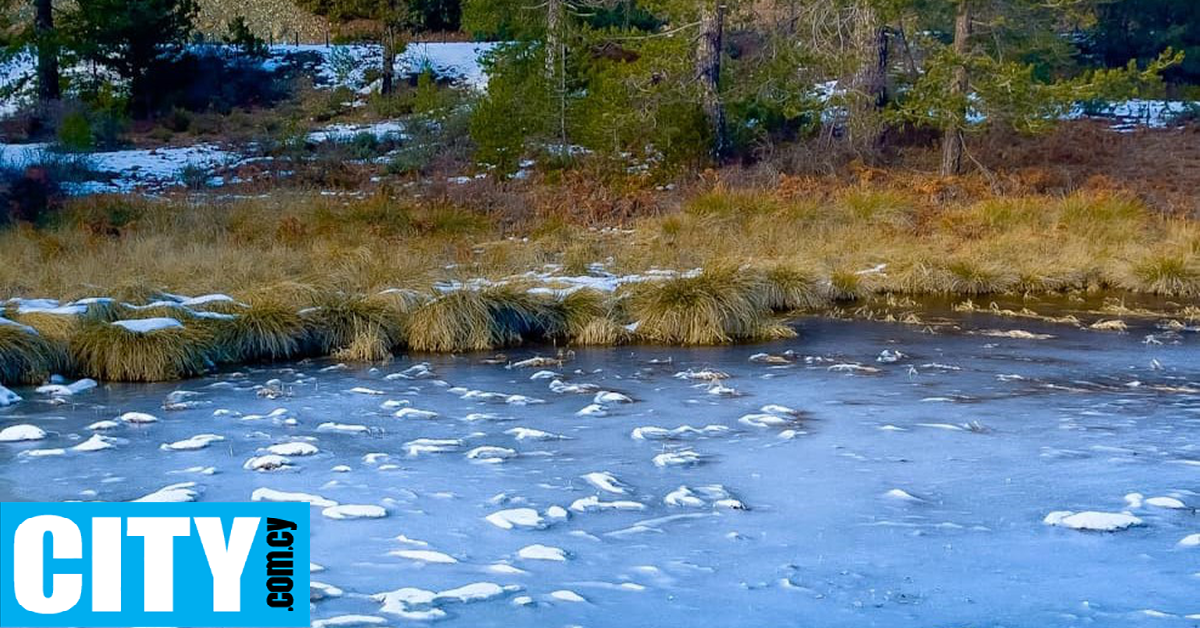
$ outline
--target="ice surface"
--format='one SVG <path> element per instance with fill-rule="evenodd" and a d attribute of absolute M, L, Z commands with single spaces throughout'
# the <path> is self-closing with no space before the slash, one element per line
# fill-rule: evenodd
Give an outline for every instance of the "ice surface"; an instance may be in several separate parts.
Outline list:
<path fill-rule="evenodd" d="M 653 625 L 713 628 L 745 625 L 916 628 L 931 626 L 1190 626 L 1196 607 L 1200 454 L 1200 336 L 1186 331 L 1162 345 L 1144 345 L 1141 332 L 1112 336 L 1021 322 L 1030 333 L 1054 335 L 1041 341 L 942 330 L 933 335 L 905 326 L 805 319 L 800 338 L 753 347 L 576 349 L 575 358 L 553 368 L 565 385 L 597 386 L 588 396 L 550 393 L 551 378 L 529 379 L 540 367 L 504 368 L 551 352 L 544 347 L 508 350 L 503 364 L 484 364 L 477 355 L 401 358 L 378 370 L 323 361 L 244 367 L 181 383 L 103 385 L 56 405 L 32 387 L 12 387 L 28 401 L 0 409 L 0 430 L 24 425 L 42 431 L 42 440 L 0 442 L 0 500 L 295 501 L 312 505 L 312 560 L 324 567 L 311 616 L 325 628 L 398 625 L 434 619 L 461 627 L 626 626 L 648 617 Z M 605 403 L 607 417 L 575 415 L 598 391 L 619 391 L 638 403 Z M 401 421 L 380 403 L 400 399 L 437 417 Z M 722 397 L 693 386 L 715 379 L 742 394 Z M 263 458 L 288 465 L 261 472 L 242 464 Z M 834 364 L 870 365 L 877 373 L 829 371 Z M 96 432 L 111 449 L 80 452 Z M 979 317 L 978 329 L 1004 329 L 1004 321 Z M 885 348 L 905 355 L 895 363 L 875 360 Z M 506 404 L 513 395 L 545 400 L 535 405 Z M 288 395 L 273 399 L 257 392 L 287 387 Z M 164 412 L 162 405 L 210 402 Z M 675 377 L 718 370 L 724 376 Z"/>

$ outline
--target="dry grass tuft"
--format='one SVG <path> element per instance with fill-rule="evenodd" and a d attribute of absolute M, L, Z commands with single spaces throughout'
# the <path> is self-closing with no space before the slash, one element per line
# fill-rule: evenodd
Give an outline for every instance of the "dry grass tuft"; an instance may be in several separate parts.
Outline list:
<path fill-rule="evenodd" d="M 55 342 L 43 335 L 31 331 L 19 325 L 0 323 L 0 384 L 34 384 L 43 382 L 53 373 L 61 369 L 67 360 L 61 343 Z"/>
<path fill-rule="evenodd" d="M 210 367 L 213 347 L 211 335 L 194 327 L 170 328 L 144 333 L 137 333 L 103 321 L 85 321 L 70 342 L 70 353 L 77 370 L 85 376 L 103 380 L 152 382 L 179 379 L 201 374 Z"/>
<path fill-rule="evenodd" d="M 780 337 L 781 331 L 772 319 L 763 295 L 762 284 L 753 274 L 731 266 L 720 266 L 707 269 L 695 276 L 683 276 L 662 281 L 641 283 L 631 288 L 629 305 L 631 315 L 637 322 L 636 335 L 655 342 L 688 345 L 705 345 Z"/>

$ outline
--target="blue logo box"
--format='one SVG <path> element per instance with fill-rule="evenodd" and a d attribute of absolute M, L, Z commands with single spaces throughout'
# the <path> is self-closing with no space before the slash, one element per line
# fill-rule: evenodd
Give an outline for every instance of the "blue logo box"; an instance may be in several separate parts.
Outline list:
<path fill-rule="evenodd" d="M 157 626 L 290 628 L 309 627 L 309 505 L 300 503 L 0 503 L 0 627 L 81 627 Z"/>

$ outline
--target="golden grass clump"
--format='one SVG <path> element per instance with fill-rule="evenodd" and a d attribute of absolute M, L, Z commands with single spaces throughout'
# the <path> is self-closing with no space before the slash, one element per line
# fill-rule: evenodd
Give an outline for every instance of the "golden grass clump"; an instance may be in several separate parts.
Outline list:
<path fill-rule="evenodd" d="M 787 264 L 776 264 L 763 270 L 762 283 L 764 306 L 775 311 L 787 311 L 807 309 L 822 306 L 828 302 L 828 292 L 815 274 Z"/>
<path fill-rule="evenodd" d="M 332 357 L 339 360 L 357 362 L 384 362 L 390 360 L 392 356 L 392 345 L 388 335 L 383 329 L 377 326 L 369 326 L 359 330 L 349 344 L 333 352 Z"/>
<path fill-rule="evenodd" d="M 142 333 L 132 331 L 104 321 L 90 320 L 82 323 L 70 342 L 70 354 L 76 369 L 83 375 L 101 380 L 146 382 L 174 380 L 201 374 L 211 366 L 212 337 L 206 332 L 193 326 L 168 328 Z"/>
<path fill-rule="evenodd" d="M 631 314 L 637 322 L 636 335 L 655 342 L 688 345 L 719 344 L 742 340 L 754 340 L 783 337 L 789 333 L 772 321 L 763 294 L 762 283 L 753 274 L 731 266 L 708 268 L 698 275 L 677 277 L 661 281 L 640 283 L 631 288 L 629 305 Z"/>
<path fill-rule="evenodd" d="M 835 301 L 855 301 L 870 295 L 874 291 L 871 282 L 865 275 L 858 272 L 844 269 L 832 271 L 829 278 L 829 296 Z"/>
<path fill-rule="evenodd" d="M 618 322 L 616 305 L 610 296 L 592 288 L 584 288 L 569 292 L 560 298 L 558 306 L 562 314 L 565 325 L 565 337 L 571 342 L 579 345 L 608 346 L 625 343 L 633 336 L 626 327 Z"/>
<path fill-rule="evenodd" d="M 567 331 L 562 311 L 550 299 L 530 293 L 526 288 L 512 285 L 498 285 L 480 289 L 466 288 L 454 290 L 439 295 L 414 310 L 408 318 L 407 331 L 409 347 L 417 351 L 448 352 L 483 350 L 519 344 L 524 340 L 562 335 Z"/>
<path fill-rule="evenodd" d="M 973 295 L 996 294 L 1010 291 L 1019 284 L 1020 278 L 1017 274 L 990 263 L 961 258 L 950 262 L 946 266 L 949 283 L 946 291 L 952 294 L 965 295 Z"/>
<path fill-rule="evenodd" d="M 36 384 L 44 381 L 63 366 L 65 355 L 62 345 L 22 325 L 9 322 L 0 322 L 0 384 Z"/>
<path fill-rule="evenodd" d="M 215 338 L 215 344 L 220 350 L 222 359 L 231 362 L 273 361 L 294 358 L 302 354 L 309 342 L 311 331 L 305 320 L 292 305 L 279 301 L 264 299 L 238 309 L 231 319 L 215 319 L 211 324 Z"/>
<path fill-rule="evenodd" d="M 329 356 L 358 342 L 361 347 L 363 334 L 374 334 L 379 336 L 377 342 L 386 344 L 389 350 L 404 344 L 403 320 L 390 305 L 387 300 L 371 296 L 350 295 L 335 292 L 319 295 L 315 306 L 302 311 L 303 317 L 311 330 L 318 351 Z"/>
<path fill-rule="evenodd" d="M 1191 256 L 1167 254 L 1149 255 L 1130 265 L 1124 284 L 1126 288 L 1136 291 L 1168 296 L 1190 297 L 1200 295 L 1200 267 Z"/>

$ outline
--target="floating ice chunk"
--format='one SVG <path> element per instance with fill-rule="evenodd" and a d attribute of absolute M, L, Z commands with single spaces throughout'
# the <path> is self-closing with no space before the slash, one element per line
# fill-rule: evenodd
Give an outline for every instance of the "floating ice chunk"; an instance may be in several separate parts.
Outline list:
<path fill-rule="evenodd" d="M 518 568 L 506 563 L 494 563 L 486 567 L 487 571 L 497 574 L 506 575 L 523 575 L 527 573 L 526 571 Z"/>
<path fill-rule="evenodd" d="M 1127 513 L 1110 513 L 1091 511 L 1078 512 L 1066 511 L 1056 511 L 1048 514 L 1043 521 L 1047 525 L 1063 527 L 1077 530 L 1098 531 L 1116 531 L 1145 524 L 1140 518 Z"/>
<path fill-rule="evenodd" d="M 365 505 L 343 504 L 327 507 L 322 510 L 322 515 L 328 518 L 338 520 L 342 520 L 366 518 L 382 518 L 387 516 L 387 511 L 382 507 L 375 505 Z"/>
<path fill-rule="evenodd" d="M 707 385 L 705 390 L 706 394 L 717 396 L 726 396 L 728 397 L 739 396 L 742 394 L 734 388 L 722 385 L 716 379 L 713 382 Z"/>
<path fill-rule="evenodd" d="M 512 449 L 502 447 L 490 446 L 481 446 L 468 451 L 465 455 L 468 459 L 484 463 L 499 463 L 518 456 L 518 452 Z"/>
<path fill-rule="evenodd" d="M 254 421 L 266 419 L 277 420 L 285 418 L 289 415 L 289 411 L 285 408 L 277 408 L 264 415 L 256 414 L 249 414 L 242 417 L 242 421 Z"/>
<path fill-rule="evenodd" d="M 697 370 L 689 369 L 685 371 L 675 373 L 674 377 L 678 379 L 691 380 L 708 380 L 706 381 L 725 379 L 731 376 L 727 373 L 708 368 Z"/>
<path fill-rule="evenodd" d="M 412 587 L 406 587 L 394 591 L 372 595 L 372 599 L 381 603 L 380 612 L 399 616 L 406 619 L 418 621 L 428 621 L 440 619 L 446 617 L 446 612 L 438 608 L 432 606 L 436 596 L 436 592 Z"/>
<path fill-rule="evenodd" d="M 434 603 L 443 602 L 471 603 L 491 600 L 522 589 L 519 585 L 501 585 L 489 582 L 478 582 L 439 592 L 434 596 Z"/>
<path fill-rule="evenodd" d="M 744 503 L 737 499 L 726 489 L 720 484 L 698 486 L 693 489 L 687 486 L 681 486 L 664 497 L 664 503 L 670 506 L 696 508 L 708 507 L 738 510 L 748 510 Z"/>
<path fill-rule="evenodd" d="M 81 393 L 96 387 L 98 385 L 96 380 L 85 378 L 68 385 L 58 384 L 50 384 L 38 387 L 36 393 L 54 396 L 70 396 Z"/>
<path fill-rule="evenodd" d="M 367 426 L 356 424 L 346 424 L 334 422 L 325 422 L 318 425 L 318 431 L 326 431 L 348 433 L 364 433 L 370 431 Z"/>
<path fill-rule="evenodd" d="M 284 456 L 306 456 L 318 454 L 320 450 L 316 446 L 306 442 L 295 441 L 271 445 L 266 448 L 269 453 Z"/>
<path fill-rule="evenodd" d="M 42 429 L 34 425 L 26 424 L 18 424 L 0 430 L 0 442 L 16 442 L 41 440 L 47 438 L 47 433 Z"/>
<path fill-rule="evenodd" d="M 251 501 L 256 502 L 262 501 L 269 502 L 295 502 L 308 503 L 316 507 L 326 508 L 338 505 L 338 502 L 323 497 L 319 495 L 311 494 L 300 492 L 290 492 L 280 491 L 264 487 L 261 487 L 254 490 L 251 495 Z"/>
<path fill-rule="evenodd" d="M 764 413 L 785 416 L 791 416 L 795 417 L 801 415 L 800 411 L 787 406 L 776 404 L 768 404 L 761 407 L 760 411 Z"/>
<path fill-rule="evenodd" d="M 546 403 L 541 399 L 518 394 L 505 396 L 505 403 L 510 405 L 525 406 Z"/>
<path fill-rule="evenodd" d="M 791 423 L 791 419 L 768 413 L 753 413 L 744 415 L 738 419 L 739 423 L 749 426 L 759 428 L 769 428 L 785 426 Z"/>
<path fill-rule="evenodd" d="M 178 451 L 191 451 L 203 449 L 207 447 L 214 442 L 218 442 L 226 440 L 223 436 L 215 434 L 198 434 L 183 440 L 178 441 L 161 445 L 159 449 Z"/>
<path fill-rule="evenodd" d="M 531 606 L 535 604 L 533 598 L 527 595 L 523 595 L 512 598 L 511 605 L 520 607 Z"/>
<path fill-rule="evenodd" d="M 243 465 L 244 469 L 263 472 L 281 470 L 291 468 L 290 459 L 281 455 L 273 454 L 268 454 L 250 458 Z"/>
<path fill-rule="evenodd" d="M 657 455 L 653 459 L 654 466 L 663 467 L 688 466 L 699 464 L 703 462 L 703 456 L 692 450 L 687 449 L 674 452 L 667 452 Z"/>
<path fill-rule="evenodd" d="M 310 601 L 318 601 L 330 598 L 337 598 L 344 596 L 344 591 L 340 588 L 323 582 L 315 581 L 310 581 Z"/>
<path fill-rule="evenodd" d="M 462 441 L 458 439 L 442 439 L 420 438 L 404 443 L 403 446 L 408 456 L 415 457 L 423 454 L 436 453 L 447 453 L 457 451 L 462 445 Z"/>
<path fill-rule="evenodd" d="M 827 367 L 827 370 L 834 372 L 858 373 L 867 374 L 876 374 L 882 372 L 879 368 L 863 365 L 856 363 L 839 363 Z"/>
<path fill-rule="evenodd" d="M 508 530 L 516 528 L 531 529 L 541 529 L 547 526 L 545 519 L 533 508 L 516 508 L 498 511 L 485 516 L 486 521 L 500 528 Z"/>
<path fill-rule="evenodd" d="M 895 363 L 907 356 L 899 350 L 885 349 L 877 356 L 876 361 L 882 363 Z"/>
<path fill-rule="evenodd" d="M 117 421 L 109 420 L 101 420 L 88 425 L 86 429 L 94 431 L 112 430 L 117 428 L 121 425 Z"/>
<path fill-rule="evenodd" d="M 166 317 L 155 317 L 151 318 L 113 321 L 112 325 L 118 326 L 128 331 L 141 334 L 153 332 L 166 329 L 179 328 L 183 328 L 183 324 L 177 319 Z"/>
<path fill-rule="evenodd" d="M 20 452 L 19 456 L 37 458 L 55 456 L 61 456 L 66 454 L 66 450 L 61 448 L 47 448 L 43 449 L 31 449 Z"/>
<path fill-rule="evenodd" d="M 575 500 L 570 506 L 570 510 L 581 513 L 592 512 L 607 510 L 645 510 L 645 505 L 639 502 L 626 500 L 604 501 L 593 495 L 588 497 Z"/>
<path fill-rule="evenodd" d="M 680 486 L 679 488 L 671 492 L 664 497 L 664 503 L 670 506 L 682 507 L 699 508 L 706 506 L 706 502 L 692 491 L 686 486 Z"/>
<path fill-rule="evenodd" d="M 552 440 L 563 440 L 569 438 L 565 436 L 531 428 L 517 427 L 505 431 L 504 433 L 511 436 L 518 441 L 523 440 L 547 441 Z"/>
<path fill-rule="evenodd" d="M 1041 340 L 1054 339 L 1053 335 L 1049 334 L 1035 333 L 1018 329 L 1008 330 L 988 329 L 972 332 L 978 335 L 990 337 L 994 337 L 1029 340 Z"/>
<path fill-rule="evenodd" d="M 752 355 L 748 358 L 751 362 L 776 366 L 780 366 L 793 364 L 796 360 L 796 356 L 794 352 L 790 350 L 780 354 L 757 353 Z"/>
<path fill-rule="evenodd" d="M 20 402 L 23 399 L 18 395 L 2 385 L 0 385 L 0 407 L 4 407 L 10 405 Z"/>
<path fill-rule="evenodd" d="M 342 464 L 344 465 L 336 465 L 332 467 L 329 471 L 337 473 L 344 473 L 349 472 L 353 469 L 350 466 Z"/>
<path fill-rule="evenodd" d="M 541 368 L 551 366 L 562 366 L 562 360 L 540 356 L 536 356 L 531 358 L 512 363 L 505 367 L 509 369 L 522 368 L 531 368 L 529 367 Z"/>
<path fill-rule="evenodd" d="M 549 385 L 550 391 L 559 394 L 593 394 L 600 388 L 593 384 L 568 384 L 558 379 L 554 379 Z"/>
<path fill-rule="evenodd" d="M 436 375 L 428 362 L 424 362 L 415 364 L 400 372 L 387 375 L 385 379 L 389 380 L 400 379 L 421 379 L 435 377 Z"/>
<path fill-rule="evenodd" d="M 628 493 L 626 486 L 612 474 L 606 471 L 601 472 L 591 472 L 580 476 L 586 481 L 594 487 L 600 490 L 611 493 L 623 495 Z"/>
<path fill-rule="evenodd" d="M 540 560 L 565 562 L 568 557 L 566 551 L 560 548 L 539 544 L 534 544 L 521 548 L 518 552 L 518 557 L 528 560 Z"/>
<path fill-rule="evenodd" d="M 405 419 L 433 419 L 439 416 L 437 412 L 408 407 L 406 407 L 395 412 L 393 416 L 396 418 Z"/>
<path fill-rule="evenodd" d="M 1145 500 L 1145 505 L 1167 509 L 1186 509 L 1187 507 L 1181 500 L 1171 497 L 1167 497 L 1153 497 Z"/>
<path fill-rule="evenodd" d="M 1178 542 L 1178 546 L 1183 547 L 1200 547 L 1200 533 L 1192 534 L 1185 537 Z"/>
<path fill-rule="evenodd" d="M 393 539 L 398 542 L 406 544 L 424 547 L 428 547 L 429 543 L 415 539 L 410 538 L 403 534 L 399 534 Z"/>
<path fill-rule="evenodd" d="M 166 486 L 132 501 L 137 502 L 149 502 L 176 503 L 191 502 L 195 501 L 199 493 L 195 490 L 196 482 L 185 482 Z"/>
<path fill-rule="evenodd" d="M 314 620 L 311 624 L 311 628 L 359 628 L 371 626 L 381 626 L 387 624 L 388 620 L 382 617 L 366 615 L 349 614 L 337 616 L 326 619 Z"/>
<path fill-rule="evenodd" d="M 386 393 L 384 391 L 365 387 L 354 387 L 346 391 L 350 393 L 367 395 L 378 396 L 384 395 Z"/>
<path fill-rule="evenodd" d="M 593 416 L 602 417 L 607 415 L 607 409 L 602 405 L 593 403 L 576 412 L 576 416 Z"/>
<path fill-rule="evenodd" d="M 545 370 L 534 372 L 530 377 L 530 379 L 535 381 L 549 379 L 556 379 L 561 377 L 561 374 L 553 371 Z"/>
<path fill-rule="evenodd" d="M 394 550 L 387 553 L 389 555 L 419 562 L 434 564 L 455 564 L 460 561 L 449 555 L 438 551 L 430 550 Z"/>
<path fill-rule="evenodd" d="M 548 507 L 545 514 L 547 518 L 554 520 L 565 520 L 569 518 L 569 512 L 561 506 L 556 505 Z"/>
<path fill-rule="evenodd" d="M 94 452 L 114 448 L 115 444 L 111 439 L 100 434 L 93 434 L 90 438 L 83 442 L 71 447 L 71 451 L 84 452 Z"/>
<path fill-rule="evenodd" d="M 884 497 L 894 500 L 911 503 L 923 503 L 927 500 L 922 499 L 911 494 L 904 490 L 898 488 L 894 488 L 884 493 Z"/>
<path fill-rule="evenodd" d="M 411 401 L 407 400 L 386 400 L 380 404 L 380 408 L 384 410 L 394 410 L 398 408 L 406 407 L 411 405 Z"/>
<path fill-rule="evenodd" d="M 633 403 L 633 399 L 625 394 L 613 391 L 601 391 L 596 394 L 593 399 L 593 404 L 626 403 Z"/>
<path fill-rule="evenodd" d="M 127 423 L 138 424 L 144 424 L 157 422 L 158 418 L 147 413 L 137 412 L 126 412 L 119 417 L 119 420 Z"/>
<path fill-rule="evenodd" d="M 586 603 L 587 601 L 584 597 L 573 591 L 564 589 L 560 589 L 550 593 L 550 597 L 556 600 L 560 601 L 576 603 Z"/>
<path fill-rule="evenodd" d="M 727 433 L 731 430 L 726 426 L 713 424 L 698 428 L 688 425 L 683 425 L 670 429 L 654 426 L 644 426 L 633 429 L 629 435 L 633 440 L 680 440 L 695 437 Z"/>

